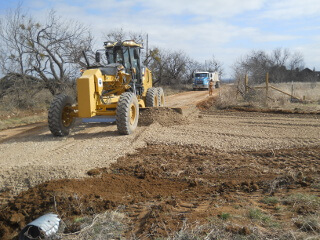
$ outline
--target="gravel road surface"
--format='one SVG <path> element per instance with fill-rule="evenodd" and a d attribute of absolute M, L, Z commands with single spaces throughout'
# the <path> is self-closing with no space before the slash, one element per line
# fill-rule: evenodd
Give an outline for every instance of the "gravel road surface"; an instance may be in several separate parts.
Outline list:
<path fill-rule="evenodd" d="M 246 150 L 291 148 L 316 145 L 320 145 L 320 122 L 319 115 L 290 115 L 217 111 L 200 112 L 194 107 L 197 102 L 204 100 L 207 96 L 207 92 L 187 92 L 167 97 L 166 102 L 167 107 L 182 107 L 186 121 L 177 121 L 173 124 L 168 125 L 155 122 L 148 126 L 140 126 L 134 134 L 127 136 L 118 135 L 115 124 L 91 124 L 77 123 L 70 136 L 61 138 L 53 137 L 49 131 L 45 122 L 7 130 L 0 132 L 0 191 L 6 190 L 16 193 L 47 180 L 63 178 L 77 178 L 85 176 L 88 170 L 99 167 L 107 167 L 121 156 L 134 152 L 137 148 L 146 146 L 146 143 L 190 145 L 210 147 L 217 150 L 226 152 L 231 151 Z M 162 115 L 168 119 L 176 117 L 171 113 L 163 111 Z"/>

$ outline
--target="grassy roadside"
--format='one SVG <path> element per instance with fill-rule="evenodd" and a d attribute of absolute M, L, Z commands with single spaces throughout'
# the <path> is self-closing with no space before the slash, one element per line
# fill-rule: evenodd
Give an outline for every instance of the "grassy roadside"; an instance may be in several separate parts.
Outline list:
<path fill-rule="evenodd" d="M 0 118 L 0 130 L 4 130 L 10 128 L 16 127 L 28 124 L 40 122 L 45 121 L 47 118 L 47 112 L 43 111 L 42 112 L 30 113 L 30 112 L 15 114 L 17 115 L 10 115 L 4 116 L 3 114 Z"/>
<path fill-rule="evenodd" d="M 312 88 L 311 88 L 309 83 L 294 83 L 294 95 L 300 98 L 305 98 L 306 101 L 302 103 L 290 101 L 290 97 L 284 94 L 282 94 L 276 91 L 270 91 L 267 100 L 266 99 L 265 89 L 251 89 L 248 93 L 244 94 L 243 89 L 241 91 L 241 87 L 234 85 L 226 85 L 219 91 L 219 97 L 215 103 L 215 107 L 219 109 L 232 109 L 244 111 L 257 111 L 270 112 L 275 111 L 281 113 L 320 113 L 320 98 L 319 94 L 320 88 L 320 84 Z M 290 83 L 272 84 L 286 93 L 291 93 L 290 89 L 291 85 Z M 240 91 L 236 88 L 238 87 Z"/>

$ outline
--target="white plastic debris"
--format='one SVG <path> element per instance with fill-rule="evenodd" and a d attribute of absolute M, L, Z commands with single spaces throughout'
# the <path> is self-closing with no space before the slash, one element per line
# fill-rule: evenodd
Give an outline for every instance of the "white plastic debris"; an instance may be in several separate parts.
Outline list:
<path fill-rule="evenodd" d="M 60 220 L 56 214 L 49 213 L 38 218 L 30 223 L 25 227 L 22 230 L 19 235 L 19 240 L 23 240 L 38 239 L 43 236 L 49 237 L 56 233 L 58 231 Z"/>

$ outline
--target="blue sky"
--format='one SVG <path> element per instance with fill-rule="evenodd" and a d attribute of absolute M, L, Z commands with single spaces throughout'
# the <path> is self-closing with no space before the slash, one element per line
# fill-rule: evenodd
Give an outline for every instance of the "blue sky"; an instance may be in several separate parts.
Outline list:
<path fill-rule="evenodd" d="M 43 19 L 50 9 L 55 9 L 59 15 L 79 21 L 90 26 L 97 40 L 97 44 L 103 42 L 102 34 L 116 28 L 122 28 L 126 31 L 149 33 L 149 45 L 174 50 L 183 50 L 191 57 L 199 61 L 203 61 L 214 56 L 223 63 L 227 77 L 232 74 L 231 66 L 238 59 L 253 50 L 264 50 L 268 52 L 276 48 L 287 48 L 293 52 L 298 51 L 304 56 L 305 66 L 320 71 L 320 0 L 220 0 L 147 0 L 33 0 L 23 0 L 22 7 L 36 18 Z M 6 9 L 15 7 L 19 1 L 13 0 L 0 0 L 0 15 L 5 14 Z"/>

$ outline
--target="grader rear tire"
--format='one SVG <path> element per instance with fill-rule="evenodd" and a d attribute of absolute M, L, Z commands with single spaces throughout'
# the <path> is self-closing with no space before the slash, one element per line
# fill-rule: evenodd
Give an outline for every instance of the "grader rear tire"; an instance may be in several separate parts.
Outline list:
<path fill-rule="evenodd" d="M 158 96 L 158 102 L 159 102 L 158 106 L 160 107 L 164 107 L 165 103 L 164 91 L 162 91 L 164 90 L 160 87 L 157 88 Z"/>
<path fill-rule="evenodd" d="M 48 120 L 49 128 L 51 132 L 54 136 L 66 136 L 70 133 L 70 129 L 71 129 L 74 122 L 74 117 L 72 116 L 73 110 L 71 107 L 72 105 L 72 98 L 69 96 L 62 94 L 60 94 L 55 97 L 52 102 L 49 109 L 48 116 Z"/>
<path fill-rule="evenodd" d="M 157 88 L 152 87 L 147 90 L 146 97 L 146 107 L 158 107 L 159 105 L 158 91 Z"/>
<path fill-rule="evenodd" d="M 120 99 L 119 99 L 116 111 L 116 122 L 117 128 L 119 133 L 123 135 L 128 135 L 132 133 L 136 128 L 138 123 L 139 113 L 139 107 L 137 98 L 133 93 L 129 92 L 124 92 L 126 93 L 121 94 Z"/>

